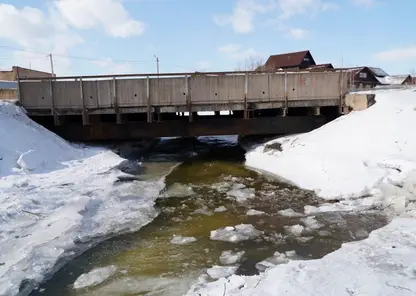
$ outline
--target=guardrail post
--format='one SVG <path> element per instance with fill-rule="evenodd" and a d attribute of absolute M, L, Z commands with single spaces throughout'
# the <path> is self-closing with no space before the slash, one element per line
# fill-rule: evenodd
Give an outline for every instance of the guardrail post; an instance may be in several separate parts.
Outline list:
<path fill-rule="evenodd" d="M 287 115 L 288 111 L 288 74 L 286 71 L 284 74 L 284 108 L 282 110 L 282 115 L 285 116 Z"/>
<path fill-rule="evenodd" d="M 20 105 L 24 107 L 23 105 L 22 94 L 21 96 L 21 91 L 20 86 L 21 88 L 20 82 L 19 71 L 19 67 L 17 67 L 17 78 L 16 76 L 17 80 L 17 100 L 19 101 Z"/>
<path fill-rule="evenodd" d="M 55 104 L 53 90 L 53 77 L 49 78 L 50 88 L 51 103 L 52 105 L 51 112 L 54 118 L 54 124 L 58 126 L 61 125 L 61 122 L 58 114 L 55 107 Z"/>
<path fill-rule="evenodd" d="M 247 102 L 248 90 L 248 72 L 245 73 L 244 91 L 244 119 L 248 119 L 248 106 Z"/>
<path fill-rule="evenodd" d="M 90 124 L 89 120 L 89 116 L 88 111 L 85 100 L 83 85 L 83 81 L 81 76 L 79 79 L 80 84 L 80 94 L 82 102 L 83 109 L 82 110 L 82 119 L 83 125 L 88 125 Z"/>
<path fill-rule="evenodd" d="M 343 106 L 344 108 L 343 99 L 344 95 L 343 76 L 343 70 L 341 69 L 339 73 L 339 87 L 340 91 L 339 98 L 339 114 L 342 114 L 343 112 Z"/>
<path fill-rule="evenodd" d="M 114 109 L 116 116 L 116 120 L 117 124 L 121 124 L 122 122 L 122 116 L 121 111 L 118 105 L 117 90 L 116 82 L 117 82 L 115 75 L 113 78 L 113 101 Z"/>
<path fill-rule="evenodd" d="M 147 76 L 146 83 L 146 92 L 147 110 L 147 122 L 150 123 L 152 122 L 152 108 L 151 104 L 150 89 L 150 78 L 151 77 Z"/>
<path fill-rule="evenodd" d="M 186 79 L 185 85 L 186 99 L 186 103 L 189 114 L 189 122 L 193 122 L 192 104 L 191 102 L 190 85 L 189 76 L 187 75 L 185 75 L 185 81 Z"/>

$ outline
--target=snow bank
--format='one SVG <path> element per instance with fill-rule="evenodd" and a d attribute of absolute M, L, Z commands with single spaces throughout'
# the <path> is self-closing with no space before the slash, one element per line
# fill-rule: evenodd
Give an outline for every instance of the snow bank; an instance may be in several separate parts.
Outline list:
<path fill-rule="evenodd" d="M 416 224 L 414 220 L 409 218 L 397 218 L 389 225 L 371 233 L 369 238 L 362 241 L 344 244 L 342 248 L 318 260 L 298 261 L 291 261 L 286 264 L 282 264 L 267 270 L 259 276 L 246 277 L 233 275 L 226 279 L 221 279 L 215 282 L 202 285 L 196 285 L 189 291 L 188 296 L 195 295 L 205 296 L 224 295 L 272 295 L 301 296 L 318 295 L 349 296 L 353 295 L 384 296 L 390 295 L 401 296 L 410 296 L 416 294 L 416 284 L 414 270 L 416 270 L 416 263 L 414 259 L 416 247 Z"/>
<path fill-rule="evenodd" d="M 99 268 L 94 269 L 87 273 L 83 274 L 77 278 L 73 285 L 74 289 L 80 289 L 85 288 L 90 286 L 94 286 L 102 283 L 109 278 L 114 275 L 117 270 L 117 267 L 113 265 L 105 267 Z"/>
<path fill-rule="evenodd" d="M 354 198 L 365 196 L 371 193 L 372 189 L 385 180 L 401 180 L 412 170 L 416 169 L 416 138 L 412 134 L 411 126 L 416 126 L 416 92 L 409 90 L 397 90 L 393 91 L 376 91 L 376 104 L 366 110 L 358 112 L 353 112 L 309 133 L 277 139 L 259 146 L 246 154 L 246 164 L 250 167 L 272 173 L 303 188 L 313 190 L 321 197 L 327 199 Z M 272 148 L 277 142 L 280 149 Z"/>
<path fill-rule="evenodd" d="M 116 167 L 124 160 L 114 153 L 98 149 L 75 147 L 33 122 L 15 105 L 0 103 L 0 247 L 0 295 L 26 295 L 49 275 L 59 269 L 64 263 L 107 237 L 121 232 L 137 230 L 154 219 L 157 215 L 154 205 L 154 201 L 164 186 L 164 180 L 120 182 L 131 176 L 121 172 Z"/>

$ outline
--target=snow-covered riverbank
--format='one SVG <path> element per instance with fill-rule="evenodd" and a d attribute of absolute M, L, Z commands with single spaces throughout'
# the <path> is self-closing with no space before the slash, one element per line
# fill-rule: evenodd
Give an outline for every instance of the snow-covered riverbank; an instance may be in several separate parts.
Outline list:
<path fill-rule="evenodd" d="M 111 152 L 103 149 L 78 147 L 70 144 L 30 120 L 19 107 L 12 104 L 0 102 L 0 295 L 24 295 L 28 293 L 67 260 L 87 249 L 99 241 L 117 233 L 136 230 L 153 220 L 158 215 L 153 206 L 156 198 L 164 185 L 163 179 L 146 182 L 142 181 L 124 182 L 127 175 L 116 168 L 125 160 Z"/>
<path fill-rule="evenodd" d="M 386 211 L 393 219 L 389 225 L 371 233 L 369 238 L 363 241 L 344 244 L 341 249 L 319 260 L 301 261 L 293 261 L 270 268 L 260 275 L 251 277 L 235 276 L 224 278 L 212 283 L 195 285 L 188 295 L 334 295 L 372 295 L 376 296 L 391 295 L 416 295 L 415 275 L 416 265 L 413 259 L 416 255 L 416 138 L 412 130 L 416 123 L 416 92 L 412 90 L 385 90 L 376 92 L 376 104 L 369 109 L 344 116 L 310 133 L 277 139 L 259 146 L 246 154 L 246 163 L 249 167 L 271 173 L 300 187 L 313 190 L 322 198 L 337 202 L 323 204 L 319 207 L 305 207 L 305 214 L 323 211 L 350 210 L 358 211 L 377 207 Z"/>

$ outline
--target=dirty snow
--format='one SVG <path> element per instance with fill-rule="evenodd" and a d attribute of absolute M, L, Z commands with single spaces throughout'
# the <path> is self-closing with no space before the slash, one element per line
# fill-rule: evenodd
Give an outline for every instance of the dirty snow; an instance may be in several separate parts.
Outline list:
<path fill-rule="evenodd" d="M 256 229 L 253 225 L 247 224 L 241 224 L 234 226 L 228 226 L 224 228 L 217 229 L 210 232 L 210 236 L 211 240 L 215 240 L 232 242 L 234 243 L 255 238 L 259 236 L 262 232 Z"/>
<path fill-rule="evenodd" d="M 179 236 L 174 235 L 172 239 L 170 241 L 171 244 L 182 245 L 191 243 L 196 241 L 198 240 L 194 237 L 185 237 L 178 235 Z"/>
<path fill-rule="evenodd" d="M 46 274 L 54 273 L 67 261 L 104 239 L 117 233 L 137 230 L 154 219 L 158 213 L 154 207 L 154 201 L 164 186 L 163 179 L 148 182 L 136 181 L 125 182 L 130 176 L 120 171 L 117 166 L 125 160 L 111 152 L 96 148 L 84 148 L 72 145 L 30 120 L 18 106 L 0 102 L 0 246 L 0 295 L 15 296 L 21 288 L 20 295 L 26 295 L 41 282 Z"/>
<path fill-rule="evenodd" d="M 223 251 L 221 254 L 219 259 L 221 264 L 225 265 L 229 265 L 237 263 L 241 260 L 245 253 L 245 251 L 236 252 L 230 251 Z"/>
<path fill-rule="evenodd" d="M 79 276 L 76 280 L 73 285 L 74 289 L 80 289 L 88 287 L 97 285 L 102 283 L 109 278 L 114 275 L 117 270 L 117 267 L 113 265 L 109 266 L 100 268 L 96 268 L 87 273 L 85 273 Z"/>

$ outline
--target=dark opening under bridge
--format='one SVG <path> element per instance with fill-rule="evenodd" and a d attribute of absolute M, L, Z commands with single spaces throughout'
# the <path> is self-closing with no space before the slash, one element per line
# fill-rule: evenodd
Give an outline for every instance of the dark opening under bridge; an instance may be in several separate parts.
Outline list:
<path fill-rule="evenodd" d="M 244 72 L 179 73 L 112 75 L 19 79 L 18 84 L 19 101 L 33 119 L 69 140 L 98 140 L 182 136 L 187 137 L 207 135 L 229 135 L 276 134 L 305 132 L 318 127 L 340 114 L 347 88 L 347 78 L 341 70 L 331 72 L 289 72 L 267 73 Z M 211 111 L 212 116 L 202 116 L 202 112 Z"/>

